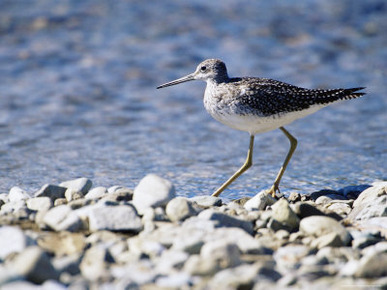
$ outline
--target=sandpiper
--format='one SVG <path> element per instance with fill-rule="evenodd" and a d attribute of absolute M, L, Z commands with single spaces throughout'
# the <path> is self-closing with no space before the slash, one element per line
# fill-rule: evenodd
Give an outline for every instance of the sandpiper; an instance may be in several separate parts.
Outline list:
<path fill-rule="evenodd" d="M 194 72 L 188 75 L 157 87 L 157 89 L 166 87 L 193 80 L 203 80 L 207 83 L 204 95 L 204 107 L 211 116 L 218 121 L 234 129 L 248 132 L 250 136 L 249 148 L 246 160 L 242 166 L 221 186 L 211 195 L 217 196 L 245 171 L 252 166 L 254 138 L 256 134 L 273 130 L 279 128 L 290 141 L 290 148 L 281 168 L 272 186 L 268 191 L 274 197 L 279 190 L 280 181 L 297 146 L 297 139 L 288 132 L 283 126 L 315 112 L 324 107 L 337 101 L 357 98 L 363 96 L 365 92 L 356 92 L 365 88 L 363 87 L 344 89 L 306 89 L 272 79 L 253 77 L 229 77 L 224 62 L 218 59 L 207 59 L 199 64 Z"/>

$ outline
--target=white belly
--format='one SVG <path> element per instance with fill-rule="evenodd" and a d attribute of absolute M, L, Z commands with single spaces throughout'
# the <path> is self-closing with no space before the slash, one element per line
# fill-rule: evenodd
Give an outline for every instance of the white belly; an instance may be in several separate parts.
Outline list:
<path fill-rule="evenodd" d="M 222 112 L 222 114 L 212 110 L 207 110 L 212 117 L 223 124 L 235 129 L 248 132 L 252 135 L 254 135 L 258 133 L 262 133 L 273 130 L 286 125 L 300 118 L 304 117 L 317 111 L 325 106 L 317 105 L 305 110 L 287 113 L 271 116 L 266 117 L 262 117 L 254 115 L 239 115 L 232 112 Z"/>

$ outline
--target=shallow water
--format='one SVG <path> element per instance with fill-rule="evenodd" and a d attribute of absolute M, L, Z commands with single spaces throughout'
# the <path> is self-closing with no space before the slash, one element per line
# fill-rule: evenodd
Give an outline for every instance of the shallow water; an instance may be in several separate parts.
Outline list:
<path fill-rule="evenodd" d="M 26 1 L 0 1 L 0 192 L 6 192 L 15 184 L 31 192 L 46 183 L 57 183 L 80 176 L 92 179 L 95 186 L 123 185 L 133 188 L 146 173 L 155 173 L 172 180 L 179 195 L 209 194 L 232 174 L 244 161 L 249 140 L 248 133 L 235 131 L 216 122 L 203 110 L 202 99 L 205 83 L 194 82 L 159 90 L 154 89 L 158 85 L 192 72 L 200 61 L 212 57 L 221 58 L 227 63 L 230 76 L 248 75 L 274 78 L 301 86 L 325 88 L 367 86 L 367 97 L 333 105 L 288 126 L 288 130 L 299 139 L 299 146 L 282 181 L 282 192 L 300 191 L 304 193 L 325 188 L 339 189 L 344 186 L 367 183 L 386 178 L 386 118 L 387 17 L 387 5 L 382 1 L 305 1 L 297 4 L 280 1 L 224 1 L 214 4 L 199 0 L 182 3 L 175 1 L 114 1 L 89 1 L 34 1 L 34 5 Z M 228 198 L 253 194 L 270 186 L 286 154 L 288 143 L 280 130 L 256 136 L 254 166 L 223 193 Z"/>

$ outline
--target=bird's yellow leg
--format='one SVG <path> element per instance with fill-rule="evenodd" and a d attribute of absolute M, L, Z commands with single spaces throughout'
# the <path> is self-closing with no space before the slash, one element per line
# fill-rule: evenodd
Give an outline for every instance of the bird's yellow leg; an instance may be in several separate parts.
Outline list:
<path fill-rule="evenodd" d="M 248 152 L 247 157 L 244 163 L 239 170 L 232 175 L 225 183 L 212 194 L 212 196 L 216 196 L 216 197 L 220 195 L 224 189 L 225 189 L 236 179 L 244 172 L 249 168 L 252 166 L 253 147 L 254 143 L 254 135 L 251 135 L 250 138 L 249 148 Z"/>
<path fill-rule="evenodd" d="M 273 185 L 268 192 L 269 193 L 275 198 L 276 192 L 279 192 L 279 184 L 282 177 L 291 158 L 297 146 L 297 139 L 288 132 L 284 127 L 280 127 L 279 129 L 284 133 L 289 140 L 290 142 L 290 148 L 288 153 L 280 170 L 275 180 Z"/>

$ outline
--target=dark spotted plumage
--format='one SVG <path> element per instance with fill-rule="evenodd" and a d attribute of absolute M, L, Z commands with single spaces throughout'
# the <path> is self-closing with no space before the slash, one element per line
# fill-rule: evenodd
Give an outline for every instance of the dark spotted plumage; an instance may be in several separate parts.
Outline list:
<path fill-rule="evenodd" d="M 306 89 L 282 82 L 265 78 L 243 77 L 245 78 L 232 78 L 226 81 L 230 86 L 245 87 L 244 93 L 236 97 L 234 102 L 239 104 L 239 106 L 245 110 L 258 113 L 262 116 L 267 116 L 291 112 L 302 111 L 314 105 L 327 105 L 337 101 L 355 98 L 363 96 L 364 92 L 356 92 L 365 88 L 362 87 L 347 89 L 332 89 L 328 90 L 316 89 Z"/>

